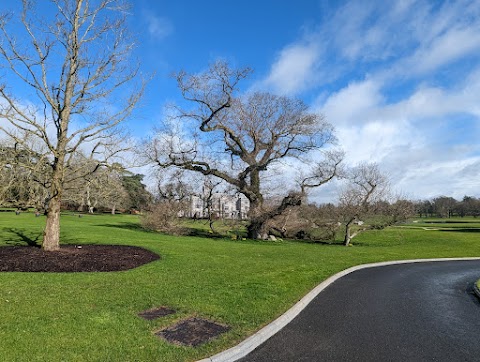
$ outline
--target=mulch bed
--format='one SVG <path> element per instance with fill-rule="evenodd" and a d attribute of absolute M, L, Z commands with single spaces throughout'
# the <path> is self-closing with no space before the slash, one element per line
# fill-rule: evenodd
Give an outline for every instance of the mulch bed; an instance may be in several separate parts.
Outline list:
<path fill-rule="evenodd" d="M 79 246 L 71 245 L 62 245 L 59 251 L 47 252 L 40 248 L 29 246 L 10 246 L 0 247 L 0 272 L 100 272 L 119 271 L 132 269 L 160 258 L 160 256 L 152 252 L 142 248 L 133 246 L 113 245 L 83 245 Z"/>
<path fill-rule="evenodd" d="M 0 247 L 0 272 L 97 272 L 118 271 L 132 269 L 141 265 L 160 259 L 159 255 L 140 247 L 117 245 L 62 245 L 59 251 L 47 252 L 38 247 L 28 246 L 8 246 Z M 204 319 L 195 317 L 182 321 L 155 334 L 174 344 L 195 347 L 217 336 L 230 330 L 230 327 Z M 138 315 L 144 319 L 151 320 L 175 313 L 174 309 L 164 306 L 140 312 Z"/>
<path fill-rule="evenodd" d="M 181 321 L 175 325 L 167 328 L 154 334 L 163 338 L 169 342 L 185 346 L 195 347 L 217 336 L 230 330 L 230 327 L 218 324 L 208 320 L 194 317 L 186 320 Z"/>

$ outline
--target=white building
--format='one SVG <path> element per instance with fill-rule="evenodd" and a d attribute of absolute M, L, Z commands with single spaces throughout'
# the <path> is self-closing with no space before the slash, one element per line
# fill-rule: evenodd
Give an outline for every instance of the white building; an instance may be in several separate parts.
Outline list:
<path fill-rule="evenodd" d="M 196 218 L 207 218 L 209 211 L 214 217 L 230 219 L 246 219 L 249 209 L 249 201 L 243 194 L 231 195 L 219 193 L 214 193 L 209 200 L 208 197 L 190 196 L 190 204 L 189 217 Z M 211 205 L 208 205 L 209 201 Z"/>

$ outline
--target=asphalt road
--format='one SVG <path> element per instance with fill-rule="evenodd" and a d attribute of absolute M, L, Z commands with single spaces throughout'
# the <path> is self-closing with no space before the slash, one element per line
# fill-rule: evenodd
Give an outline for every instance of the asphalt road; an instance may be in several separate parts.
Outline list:
<path fill-rule="evenodd" d="M 359 270 L 339 279 L 324 290 L 287 326 L 239 362 L 306 361 L 480 361 L 480 302 L 472 291 L 473 281 L 480 279 L 480 261 L 449 261 L 396 265 Z"/>

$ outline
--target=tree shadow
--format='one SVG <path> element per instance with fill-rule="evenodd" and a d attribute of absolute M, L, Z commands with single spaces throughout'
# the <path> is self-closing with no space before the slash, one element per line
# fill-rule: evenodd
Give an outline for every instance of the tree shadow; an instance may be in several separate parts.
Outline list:
<path fill-rule="evenodd" d="M 420 223 L 427 224 L 464 224 L 473 223 L 477 223 L 477 221 L 473 221 L 457 220 L 438 220 L 434 221 L 423 221 Z"/>
<path fill-rule="evenodd" d="M 342 245 L 343 247 L 343 241 L 341 240 L 334 240 L 314 239 L 300 239 L 286 238 L 282 240 L 296 243 L 307 244 L 311 244 L 329 246 L 337 246 Z"/>
<path fill-rule="evenodd" d="M 2 229 L 6 231 L 17 236 L 17 238 L 15 239 L 10 240 L 6 240 L 6 243 L 9 244 L 16 243 L 14 244 L 22 243 L 26 243 L 28 246 L 40 248 L 41 247 L 41 243 L 39 241 L 41 237 L 42 234 L 34 235 L 33 236 L 27 235 L 26 231 L 24 229 L 10 228 L 4 228 Z"/>
<path fill-rule="evenodd" d="M 225 234 L 226 235 L 219 233 L 215 232 L 215 233 L 210 231 L 212 230 L 199 229 L 191 228 L 187 228 L 187 234 L 188 236 L 197 237 L 201 237 L 213 239 L 224 239 L 229 238 L 229 235 Z"/>
<path fill-rule="evenodd" d="M 455 229 L 441 229 L 438 231 L 449 232 L 457 232 L 474 233 L 480 233 L 480 228 L 459 228 Z"/>
<path fill-rule="evenodd" d="M 227 239 L 232 238 L 232 234 L 225 234 L 217 232 L 214 233 L 209 230 L 205 229 L 199 229 L 187 227 L 184 227 L 184 230 L 178 235 L 187 236 L 198 237 L 202 237 L 212 239 Z M 96 226 L 112 228 L 116 228 L 134 231 L 149 233 L 162 233 L 157 231 L 146 228 L 137 223 L 131 222 L 122 222 L 124 223 L 112 224 L 96 224 Z M 239 238 L 246 237 L 240 233 Z"/>
<path fill-rule="evenodd" d="M 132 222 L 122 222 L 124 223 L 114 224 L 96 224 L 96 226 L 113 228 L 117 228 L 135 231 L 149 232 L 153 232 L 143 227 L 139 224 Z"/>

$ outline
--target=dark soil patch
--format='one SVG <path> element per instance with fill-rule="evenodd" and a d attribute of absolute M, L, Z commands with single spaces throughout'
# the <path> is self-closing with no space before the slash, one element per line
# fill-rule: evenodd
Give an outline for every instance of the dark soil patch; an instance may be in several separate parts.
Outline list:
<path fill-rule="evenodd" d="M 138 313 L 138 316 L 147 320 L 152 320 L 172 314 L 176 313 L 177 312 L 173 309 L 163 306 L 161 307 L 147 310 L 140 313 Z"/>
<path fill-rule="evenodd" d="M 0 272 L 99 272 L 118 271 L 132 269 L 160 258 L 160 256 L 152 252 L 142 248 L 133 246 L 111 245 L 84 245 L 80 246 L 68 245 L 63 245 L 59 251 L 47 252 L 37 247 L 12 246 L 0 247 Z"/>
<path fill-rule="evenodd" d="M 195 347 L 217 336 L 230 330 L 230 327 L 218 324 L 211 321 L 199 318 L 189 318 L 191 319 L 184 320 L 173 326 L 165 329 L 156 333 L 156 335 L 161 337 L 172 343 L 188 346 Z"/>

